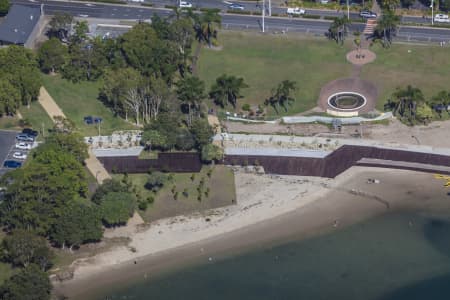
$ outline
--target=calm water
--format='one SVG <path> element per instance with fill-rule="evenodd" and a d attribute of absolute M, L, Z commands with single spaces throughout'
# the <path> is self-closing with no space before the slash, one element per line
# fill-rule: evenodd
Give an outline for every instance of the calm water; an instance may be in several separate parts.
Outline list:
<path fill-rule="evenodd" d="M 416 214 L 398 214 L 384 216 L 326 235 L 271 248 L 264 248 L 238 256 L 211 262 L 167 275 L 163 278 L 139 282 L 113 294 L 108 293 L 96 299 L 217 299 L 247 300 L 278 299 L 379 299 L 383 300 L 400 299 L 450 299 L 450 219 L 436 219 Z"/>

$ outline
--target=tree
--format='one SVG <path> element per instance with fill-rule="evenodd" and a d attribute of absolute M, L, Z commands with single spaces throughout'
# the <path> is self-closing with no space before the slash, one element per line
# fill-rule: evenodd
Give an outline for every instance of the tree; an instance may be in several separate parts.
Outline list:
<path fill-rule="evenodd" d="M 53 255 L 47 244 L 45 239 L 36 235 L 29 231 L 21 230 L 15 230 L 10 235 L 6 236 L 2 243 L 3 256 L 3 260 L 7 261 L 15 266 L 26 267 L 33 263 L 40 267 L 45 272 L 51 265 L 51 259 Z"/>
<path fill-rule="evenodd" d="M 20 300 L 24 299 L 29 300 L 49 300 L 52 287 L 47 274 L 36 266 L 33 264 L 21 270 L 6 281 L 0 289 L 0 298 L 3 300 Z"/>
<path fill-rule="evenodd" d="M 116 70 L 107 69 L 103 76 L 104 80 L 103 86 L 100 91 L 100 99 L 106 104 L 112 108 L 115 113 L 120 115 L 127 116 L 127 110 L 124 104 L 128 95 L 128 92 L 132 89 L 138 88 L 142 82 L 142 78 L 138 71 L 132 68 L 120 68 Z"/>
<path fill-rule="evenodd" d="M 17 109 L 20 105 L 20 99 L 21 101 L 20 92 L 10 82 L 10 81 L 4 78 L 0 78 L 0 116 L 5 115 L 3 114 L 10 115 L 14 115 Z"/>
<path fill-rule="evenodd" d="M 178 134 L 179 130 L 180 118 L 176 114 L 164 112 L 159 114 L 158 117 L 145 127 L 142 139 L 142 142 L 148 146 L 150 141 L 152 147 L 155 146 L 155 142 L 157 142 L 158 146 L 156 146 L 162 150 L 166 150 L 173 149 L 176 144 Z M 154 132 L 145 134 L 148 131 L 152 131 L 152 130 L 157 132 L 159 136 Z M 151 135 L 153 138 L 153 144 L 152 142 Z"/>
<path fill-rule="evenodd" d="M 212 161 L 220 160 L 222 159 L 224 154 L 223 149 L 216 145 L 212 144 L 208 144 L 202 147 L 201 156 L 202 161 L 206 162 L 208 163 Z"/>
<path fill-rule="evenodd" d="M 336 41 L 336 43 L 343 45 L 346 36 L 348 31 L 349 26 L 351 22 L 350 21 L 346 16 L 343 16 L 339 18 L 335 18 L 331 24 L 328 30 L 328 38 Z"/>
<path fill-rule="evenodd" d="M 10 7 L 10 1 L 8 0 L 0 0 L 0 16 L 4 16 L 7 15 Z"/>
<path fill-rule="evenodd" d="M 147 86 L 143 89 L 143 101 L 142 106 L 143 121 L 146 123 L 150 123 L 151 120 L 155 120 L 159 113 L 164 100 L 171 99 L 172 95 L 166 83 L 162 79 L 158 78 L 152 78 Z"/>
<path fill-rule="evenodd" d="M 427 104 L 434 110 L 438 113 L 440 117 L 442 117 L 442 113 L 445 109 L 448 113 L 448 108 L 450 104 L 450 94 L 448 91 L 442 90 L 437 94 L 427 101 Z"/>
<path fill-rule="evenodd" d="M 399 7 L 400 3 L 400 0 L 382 0 L 381 2 L 381 6 L 385 9 L 391 11 L 395 10 L 395 8 Z"/>
<path fill-rule="evenodd" d="M 188 77 L 184 78 L 176 83 L 177 88 L 176 91 L 178 98 L 186 109 L 188 114 L 187 121 L 189 127 L 192 123 L 192 111 L 196 111 L 199 117 L 201 102 L 205 95 L 204 94 L 205 87 L 204 82 L 197 77 L 193 77 Z"/>
<path fill-rule="evenodd" d="M 142 102 L 143 102 L 140 91 L 136 88 L 131 88 L 130 90 L 129 88 L 127 95 L 125 99 L 125 106 L 133 111 L 135 118 L 137 127 L 138 125 L 139 127 L 139 119 Z M 126 119 L 128 119 L 128 114 L 126 114 Z M 125 110 L 128 111 L 128 109 Z"/>
<path fill-rule="evenodd" d="M 179 51 L 183 58 L 184 64 L 186 64 L 186 61 L 189 56 L 191 52 L 192 46 L 194 39 L 194 35 L 195 33 L 192 20 L 188 18 L 181 18 L 172 22 L 169 27 L 169 34 L 168 38 L 176 43 L 178 47 Z"/>
<path fill-rule="evenodd" d="M 282 106 L 287 112 L 287 105 L 290 105 L 290 103 L 296 100 L 291 96 L 291 92 L 296 90 L 296 82 L 288 80 L 283 80 L 276 88 L 272 90 L 272 94 L 270 98 L 265 101 L 265 105 L 270 105 L 275 109 L 278 114 L 279 110 L 279 107 Z"/>
<path fill-rule="evenodd" d="M 207 120 L 203 119 L 196 119 L 193 123 L 191 127 L 191 132 L 196 142 L 196 145 L 197 149 L 201 150 L 203 146 L 204 146 L 210 143 L 213 135 L 214 135 L 214 132 L 212 128 L 209 124 Z"/>
<path fill-rule="evenodd" d="M 111 192 L 129 192 L 131 187 L 131 186 L 124 183 L 116 179 L 108 179 L 104 180 L 102 185 L 99 186 L 92 197 L 91 201 L 99 205 L 100 205 L 104 196 L 108 193 Z"/>
<path fill-rule="evenodd" d="M 100 214 L 96 206 L 92 207 L 82 203 L 70 203 L 66 208 L 53 227 L 50 236 L 52 241 L 58 246 L 62 247 L 64 249 L 67 245 L 71 251 L 73 247 L 79 247 L 81 244 L 100 240 L 103 234 Z"/>
<path fill-rule="evenodd" d="M 201 17 L 194 18 L 195 23 L 194 24 L 194 29 L 196 33 L 197 40 L 200 42 L 205 42 L 211 48 L 213 40 L 217 38 L 217 27 L 221 27 L 221 17 L 217 11 L 208 10 L 199 16 Z"/>
<path fill-rule="evenodd" d="M 393 100 L 391 100 L 393 107 L 393 114 L 398 116 L 401 121 L 405 121 L 410 124 L 414 124 L 416 117 L 416 113 L 418 105 L 425 102 L 423 94 L 421 90 L 408 85 L 405 89 L 397 89 L 393 94 Z"/>
<path fill-rule="evenodd" d="M 392 40 L 396 33 L 398 25 L 400 21 L 400 16 L 395 15 L 394 11 L 388 10 L 383 13 L 380 19 L 376 28 L 374 34 L 377 39 L 381 39 L 383 47 L 389 48 L 392 42 Z"/>
<path fill-rule="evenodd" d="M 416 110 L 416 116 L 417 120 L 422 122 L 424 123 L 428 123 L 433 117 L 433 112 L 431 108 L 424 102 L 422 102 L 418 104 Z"/>
<path fill-rule="evenodd" d="M 190 131 L 186 128 L 181 128 L 178 133 L 176 140 L 176 148 L 180 150 L 187 151 L 188 151 L 194 148 L 196 143 Z"/>
<path fill-rule="evenodd" d="M 164 185 L 168 179 L 167 175 L 161 172 L 151 172 L 148 177 L 145 186 L 145 188 L 154 192 L 156 192 L 160 190 Z"/>
<path fill-rule="evenodd" d="M 142 135 L 141 142 L 148 147 L 149 151 L 152 148 L 157 149 L 166 150 L 170 149 L 172 145 L 169 145 L 165 136 L 158 131 L 156 130 L 146 130 Z"/>
<path fill-rule="evenodd" d="M 62 68 L 65 63 L 68 56 L 68 51 L 67 47 L 63 45 L 59 40 L 55 38 L 51 38 L 42 44 L 38 52 L 38 57 L 40 66 L 42 71 L 46 73 L 53 73 L 62 69 Z"/>
<path fill-rule="evenodd" d="M 233 76 L 229 76 L 225 74 L 217 78 L 215 84 L 213 85 L 209 94 L 212 99 L 213 99 L 215 103 L 223 107 L 230 103 L 234 107 L 236 107 L 238 97 L 241 97 L 240 90 L 249 86 L 244 83 L 244 79 Z"/>
<path fill-rule="evenodd" d="M 71 43 L 73 44 L 77 44 L 82 43 L 86 41 L 88 37 L 87 38 L 87 34 L 89 31 L 89 26 L 87 21 L 77 21 L 74 27 L 74 32 L 71 37 Z"/>
<path fill-rule="evenodd" d="M 47 137 L 45 143 L 41 149 L 48 147 L 53 147 L 70 154 L 75 158 L 76 158 L 78 162 L 83 163 L 88 157 L 88 147 L 83 138 L 80 134 L 72 132 L 73 133 L 60 133 L 56 132 Z"/>
<path fill-rule="evenodd" d="M 106 226 L 118 226 L 126 224 L 128 220 L 133 214 L 135 209 L 136 203 L 136 198 L 133 194 L 129 193 L 119 192 L 110 192 L 103 197 L 101 202 L 100 207 L 102 214 L 102 219 Z"/>
<path fill-rule="evenodd" d="M 75 198 L 84 197 L 87 192 L 87 186 L 85 169 L 77 159 L 69 153 L 63 151 L 55 147 L 38 147 L 34 155 L 34 159 L 30 161 L 23 167 L 5 175 L 5 180 L 6 192 L 0 205 L 0 209 L 2 221 L 7 228 L 16 228 L 29 230 L 33 230 L 42 235 L 47 235 L 54 224 L 64 211 L 70 201 L 74 201 Z"/>
<path fill-rule="evenodd" d="M 55 13 L 55 14 L 49 23 L 50 27 L 48 32 L 47 33 L 49 37 L 56 37 L 61 40 L 67 39 L 69 30 L 71 29 L 71 26 L 73 22 L 73 16 L 67 13 Z"/>

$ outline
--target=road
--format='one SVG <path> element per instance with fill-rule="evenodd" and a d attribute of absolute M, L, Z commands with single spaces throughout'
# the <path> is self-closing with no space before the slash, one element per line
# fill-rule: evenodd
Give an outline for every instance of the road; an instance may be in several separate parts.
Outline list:
<path fill-rule="evenodd" d="M 154 7 L 133 6 L 127 5 L 96 4 L 75 2 L 52 1 L 42 0 L 12 0 L 12 3 L 17 3 L 29 5 L 37 5 L 44 4 L 44 10 L 46 14 L 53 14 L 56 12 L 66 12 L 75 16 L 111 19 L 149 19 L 153 14 L 157 14 L 161 16 L 168 16 L 173 12 L 169 9 Z M 324 20 L 315 20 L 303 18 L 271 17 L 265 18 L 265 28 L 267 32 L 305 32 L 323 36 L 327 31 L 329 27 L 330 21 Z M 396 39 L 398 40 L 436 42 L 445 41 L 450 42 L 450 30 L 438 28 L 400 26 Z M 225 29 L 246 30 L 261 30 L 261 16 L 256 16 L 229 14 L 222 14 L 222 27 Z M 365 25 L 361 23 L 352 23 L 350 31 L 362 31 Z M 216 5 L 211 0 L 208 5 Z"/>

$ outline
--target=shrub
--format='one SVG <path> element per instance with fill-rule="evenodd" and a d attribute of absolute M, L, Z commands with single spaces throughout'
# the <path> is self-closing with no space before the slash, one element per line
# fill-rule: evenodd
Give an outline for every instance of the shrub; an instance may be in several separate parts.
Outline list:
<path fill-rule="evenodd" d="M 186 196 L 186 199 L 189 195 L 187 188 L 185 188 L 182 193 L 185 198 Z"/>
<path fill-rule="evenodd" d="M 251 107 L 250 109 L 250 104 L 246 103 L 242 105 L 242 110 L 246 111 L 250 111 Z"/>
<path fill-rule="evenodd" d="M 156 192 L 160 190 L 164 185 L 167 180 L 168 180 L 168 176 L 165 174 L 161 172 L 152 172 L 149 176 L 145 185 L 145 188 L 154 192 Z"/>
<path fill-rule="evenodd" d="M 319 19 L 322 17 L 319 15 L 303 15 L 303 18 L 312 19 Z"/>

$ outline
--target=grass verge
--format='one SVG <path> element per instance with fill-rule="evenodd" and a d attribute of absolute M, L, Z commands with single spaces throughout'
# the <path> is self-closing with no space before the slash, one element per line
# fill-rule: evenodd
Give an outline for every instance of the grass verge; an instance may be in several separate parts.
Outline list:
<path fill-rule="evenodd" d="M 192 180 L 192 173 L 177 173 L 173 174 L 173 180 L 165 184 L 162 189 L 155 194 L 144 187 L 147 180 L 147 174 L 128 174 L 129 178 L 143 198 L 154 197 L 154 202 L 149 206 L 145 212 L 139 212 L 146 222 L 150 222 L 158 219 L 197 212 L 200 212 L 209 209 L 230 205 L 235 202 L 236 196 L 234 180 L 234 175 L 231 169 L 221 165 L 217 165 L 212 168 L 211 176 L 208 176 L 209 166 L 204 166 L 200 172 L 195 174 Z M 199 202 L 197 188 L 202 178 L 205 182 L 202 191 L 202 198 Z M 118 174 L 115 177 L 121 180 L 123 175 Z M 177 200 L 174 199 L 174 193 L 178 193 Z M 209 192 L 206 197 L 205 193 L 209 188 Z M 187 196 L 183 195 L 184 190 Z"/>
<path fill-rule="evenodd" d="M 114 116 L 113 112 L 104 105 L 98 98 L 99 90 L 101 85 L 101 81 L 95 82 L 91 82 L 73 83 L 63 79 L 59 76 L 42 75 L 45 88 L 60 107 L 66 116 L 73 121 L 82 134 L 86 136 L 98 135 L 98 130 L 97 126 L 91 125 L 86 125 L 82 119 L 86 116 L 96 116 L 101 117 L 103 121 L 100 127 L 100 131 L 101 135 L 107 135 L 116 130 L 120 130 L 135 129 L 135 126 L 118 117 Z"/>

